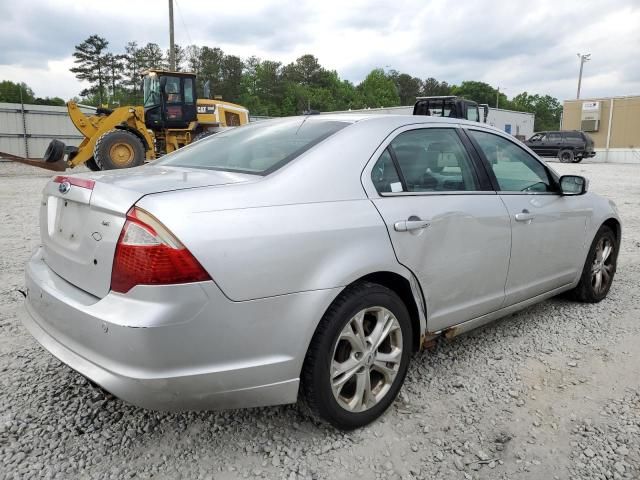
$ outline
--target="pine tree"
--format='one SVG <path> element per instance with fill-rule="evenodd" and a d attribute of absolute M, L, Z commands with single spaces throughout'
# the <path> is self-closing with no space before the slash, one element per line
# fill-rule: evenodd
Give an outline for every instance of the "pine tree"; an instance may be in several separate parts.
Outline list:
<path fill-rule="evenodd" d="M 117 89 L 120 84 L 123 77 L 125 55 L 119 54 L 112 54 L 110 53 L 105 56 L 105 63 L 107 70 L 107 77 L 109 81 L 111 89 L 111 101 L 115 103 L 118 94 Z"/>
<path fill-rule="evenodd" d="M 187 51 L 179 45 L 175 43 L 174 47 L 175 69 L 178 72 L 183 71 L 183 67 L 187 59 Z M 166 54 L 167 60 L 170 56 L 170 49 L 167 49 Z"/>
<path fill-rule="evenodd" d="M 75 51 L 73 55 L 75 58 L 74 62 L 78 65 L 69 70 L 75 74 L 77 79 L 88 82 L 91 86 L 81 92 L 81 96 L 87 96 L 91 94 L 96 94 L 98 98 L 99 103 L 103 104 L 108 69 L 106 61 L 108 57 L 107 47 L 109 42 L 105 39 L 95 34 L 80 44 L 75 46 Z"/>
<path fill-rule="evenodd" d="M 138 46 L 137 42 L 133 41 L 127 43 L 125 46 L 124 63 L 124 84 L 128 89 L 130 96 L 129 102 L 138 103 L 142 102 L 141 95 L 141 88 L 143 64 L 142 54 L 141 50 Z"/>
<path fill-rule="evenodd" d="M 162 50 L 157 43 L 147 43 L 140 51 L 143 69 L 164 69 L 168 66 Z"/>

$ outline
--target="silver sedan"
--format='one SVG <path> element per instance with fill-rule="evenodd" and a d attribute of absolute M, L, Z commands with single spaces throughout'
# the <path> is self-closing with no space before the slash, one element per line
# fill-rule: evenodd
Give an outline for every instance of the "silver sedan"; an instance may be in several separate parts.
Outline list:
<path fill-rule="evenodd" d="M 146 166 L 129 170 L 55 177 L 45 188 L 40 209 L 42 243 L 26 266 L 27 297 L 24 324 L 47 350 L 77 371 L 128 402 L 151 409 L 211 409 L 291 403 L 302 397 L 317 416 L 340 428 L 351 429 L 370 423 L 390 406 L 402 386 L 411 354 L 437 335 L 453 336 L 563 292 L 582 302 L 598 302 L 607 295 L 615 274 L 621 227 L 614 203 L 590 192 L 583 176 L 560 176 L 515 138 L 480 123 L 412 116 L 317 115 L 262 122 L 221 133 L 195 143 Z"/>

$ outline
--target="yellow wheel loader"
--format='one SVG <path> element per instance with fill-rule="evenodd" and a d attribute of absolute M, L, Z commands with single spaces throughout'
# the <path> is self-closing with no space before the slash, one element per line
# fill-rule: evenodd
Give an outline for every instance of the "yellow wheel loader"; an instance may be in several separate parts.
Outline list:
<path fill-rule="evenodd" d="M 124 106 L 113 109 L 98 108 L 93 115 L 86 116 L 75 102 L 67 102 L 70 119 L 85 138 L 78 147 L 67 146 L 59 140 L 52 140 L 44 155 L 45 162 L 5 154 L 0 156 L 24 163 L 58 171 L 84 164 L 93 171 L 134 167 L 178 149 L 199 139 L 227 128 L 249 123 L 249 111 L 242 106 L 220 100 L 196 99 L 196 75 L 189 73 L 151 70 L 144 73 L 143 88 L 144 106 Z"/>

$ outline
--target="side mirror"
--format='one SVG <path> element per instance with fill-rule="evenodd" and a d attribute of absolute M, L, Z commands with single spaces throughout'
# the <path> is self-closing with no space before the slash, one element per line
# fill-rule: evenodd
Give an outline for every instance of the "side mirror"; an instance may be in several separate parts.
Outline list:
<path fill-rule="evenodd" d="M 560 178 L 560 187 L 562 195 L 572 196 L 575 195 L 581 195 L 586 193 L 588 189 L 588 181 L 585 177 L 574 175 L 565 175 Z"/>

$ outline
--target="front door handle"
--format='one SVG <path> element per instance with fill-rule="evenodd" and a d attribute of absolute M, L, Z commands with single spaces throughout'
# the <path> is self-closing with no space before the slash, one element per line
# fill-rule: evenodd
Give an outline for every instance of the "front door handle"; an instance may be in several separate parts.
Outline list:
<path fill-rule="evenodd" d="M 525 209 L 520 213 L 515 214 L 515 220 L 519 222 L 529 222 L 535 218 L 535 215 L 531 213 L 526 209 Z"/>
<path fill-rule="evenodd" d="M 411 231 L 420 230 L 424 229 L 430 226 L 430 221 L 422 220 L 417 217 L 412 216 L 407 220 L 396 222 L 394 225 L 394 229 L 399 232 Z"/>

